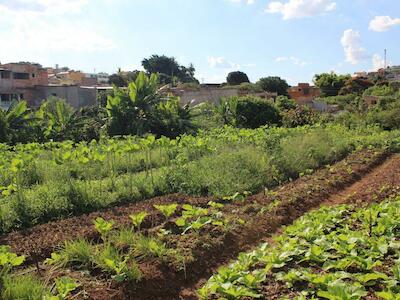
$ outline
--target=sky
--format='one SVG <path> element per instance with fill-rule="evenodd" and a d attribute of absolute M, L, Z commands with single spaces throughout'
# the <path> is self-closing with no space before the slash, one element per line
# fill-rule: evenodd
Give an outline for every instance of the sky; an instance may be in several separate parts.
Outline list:
<path fill-rule="evenodd" d="M 196 78 L 205 83 L 224 82 L 229 72 L 239 70 L 247 73 L 252 83 L 265 76 L 280 76 L 293 85 L 299 82 L 311 82 L 314 74 L 325 72 L 350 73 L 376 70 L 384 65 L 383 54 L 386 47 L 389 65 L 400 65 L 400 0 L 193 0 L 0 0 L 0 63 L 23 61 L 37 62 L 47 67 L 57 64 L 86 72 L 103 72 L 114 73 L 120 68 L 127 71 L 141 68 L 141 60 L 154 54 L 172 56 L 182 65 L 193 63 L 196 69 Z"/>

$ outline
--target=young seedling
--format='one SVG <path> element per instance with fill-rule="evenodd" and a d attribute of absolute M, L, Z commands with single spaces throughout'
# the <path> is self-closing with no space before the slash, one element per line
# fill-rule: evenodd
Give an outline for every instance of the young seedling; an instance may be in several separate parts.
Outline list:
<path fill-rule="evenodd" d="M 113 220 L 107 221 L 100 217 L 98 217 L 94 222 L 95 227 L 96 229 L 100 234 L 103 240 L 104 241 L 107 235 L 112 229 L 114 225 L 114 221 Z"/>
<path fill-rule="evenodd" d="M 134 228 L 137 228 L 138 231 L 140 231 L 140 227 L 144 220 L 148 215 L 148 213 L 146 212 L 139 212 L 139 213 L 132 215 L 129 216 L 133 224 Z"/>
<path fill-rule="evenodd" d="M 174 214 L 178 206 L 177 204 L 172 204 L 168 205 L 154 205 L 154 209 L 155 208 L 161 212 L 165 217 L 166 220 Z"/>
<path fill-rule="evenodd" d="M 57 289 L 58 295 L 56 296 L 51 297 L 50 300 L 63 300 L 70 296 L 68 295 L 79 287 L 79 285 L 74 279 L 67 277 L 61 277 L 63 278 L 55 279 L 55 284 Z"/>

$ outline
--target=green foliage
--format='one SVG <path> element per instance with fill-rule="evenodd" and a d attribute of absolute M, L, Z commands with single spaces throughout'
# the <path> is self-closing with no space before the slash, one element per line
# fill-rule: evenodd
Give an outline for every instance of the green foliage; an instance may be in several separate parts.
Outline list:
<path fill-rule="evenodd" d="M 113 136 L 116 135 L 127 135 L 131 134 L 140 135 L 151 132 L 160 135 L 175 137 L 191 128 L 190 118 L 191 118 L 189 107 L 181 107 L 179 104 L 179 99 L 171 96 L 164 97 L 159 92 L 157 84 L 158 80 L 158 76 L 153 74 L 148 78 L 142 71 L 138 76 L 135 82 L 131 82 L 128 87 L 128 90 L 115 88 L 114 92 L 114 96 L 109 96 L 106 107 L 109 118 L 108 129 L 108 133 Z"/>
<path fill-rule="evenodd" d="M 395 90 L 390 86 L 386 85 L 376 85 L 367 89 L 363 94 L 365 96 L 391 96 L 395 94 Z"/>
<path fill-rule="evenodd" d="M 140 230 L 140 227 L 146 217 L 147 217 L 148 213 L 144 211 L 136 214 L 132 215 L 129 216 L 135 228 L 138 228 L 136 229 Z"/>
<path fill-rule="evenodd" d="M 251 128 L 257 128 L 266 125 L 279 125 L 281 121 L 281 117 L 278 111 L 271 102 L 261 98 L 253 96 L 249 96 L 237 97 L 236 96 L 228 98 L 222 100 L 217 110 L 225 124 L 233 125 L 238 127 Z"/>
<path fill-rule="evenodd" d="M 283 126 L 292 128 L 300 126 L 308 125 L 312 125 L 318 122 L 319 120 L 318 114 L 308 107 L 306 106 L 298 106 L 294 109 L 291 109 L 287 110 L 282 113 L 282 122 Z"/>
<path fill-rule="evenodd" d="M 165 205 L 154 205 L 154 209 L 155 208 L 162 213 L 165 217 L 167 219 L 173 215 L 177 209 L 178 205 L 174 203 L 173 204 Z"/>
<path fill-rule="evenodd" d="M 1 294 L 1 299 L 6 300 L 14 300 L 19 299 L 30 300 L 45 299 L 46 296 L 50 294 L 44 283 L 40 280 L 33 276 L 29 275 L 22 276 L 5 276 L 3 284 Z"/>
<path fill-rule="evenodd" d="M 248 82 L 244 82 L 239 85 L 239 90 L 243 92 L 250 93 L 259 93 L 263 92 L 263 90 L 260 85 Z"/>
<path fill-rule="evenodd" d="M 237 86 L 235 85 L 240 85 L 243 83 L 248 83 L 250 82 L 248 76 L 244 73 L 240 71 L 233 71 L 235 72 L 230 72 L 227 76 L 227 83 L 230 85 Z"/>
<path fill-rule="evenodd" d="M 297 107 L 296 102 L 292 99 L 291 99 L 286 96 L 278 96 L 275 101 L 275 104 L 278 109 L 282 111 L 287 110 L 294 109 Z"/>
<path fill-rule="evenodd" d="M 114 225 L 114 221 L 113 220 L 107 221 L 100 217 L 99 217 L 94 220 L 94 224 L 96 229 L 101 235 L 103 238 L 104 239 L 112 229 Z"/>
<path fill-rule="evenodd" d="M 275 237 L 273 245 L 263 244 L 251 252 L 240 254 L 237 260 L 228 267 L 221 267 L 198 292 L 201 299 L 212 299 L 220 297 L 231 299 L 240 299 L 244 293 L 253 293 L 252 298 L 257 297 L 263 298 L 263 285 L 273 285 L 277 281 L 285 283 L 288 289 L 280 289 L 280 295 L 299 293 L 299 299 L 315 299 L 315 297 L 334 300 L 351 299 L 357 300 L 362 299 L 370 292 L 376 291 L 376 295 L 384 299 L 398 299 L 399 272 L 395 267 L 393 272 L 390 271 L 393 259 L 399 260 L 398 225 L 394 217 L 400 213 L 400 198 L 377 204 L 373 204 L 369 207 L 356 209 L 350 206 L 342 205 L 330 207 L 323 207 L 318 210 L 311 212 L 298 219 L 294 224 L 287 227 L 281 235 Z"/>
<path fill-rule="evenodd" d="M 345 85 L 340 89 L 339 94 L 340 95 L 346 95 L 351 94 L 362 95 L 364 91 L 374 85 L 374 83 L 366 79 L 360 78 L 349 78 L 345 83 Z"/>
<path fill-rule="evenodd" d="M 287 91 L 289 87 L 289 86 L 285 80 L 279 77 L 275 76 L 269 76 L 271 77 L 260 78 L 256 85 L 258 85 L 265 91 L 269 92 L 276 93 L 279 95 L 287 95 Z"/>
<path fill-rule="evenodd" d="M 79 287 L 79 285 L 74 279 L 67 277 L 60 277 L 62 278 L 55 279 L 55 283 L 56 287 L 58 293 L 57 296 L 51 297 L 50 300 L 62 300 L 66 299 L 68 295 Z"/>
<path fill-rule="evenodd" d="M 320 88 L 323 95 L 324 96 L 336 96 L 338 95 L 340 90 L 344 87 L 347 81 L 351 78 L 350 75 L 338 75 L 333 72 L 332 73 L 328 73 L 316 74 L 314 77 L 314 82 L 316 86 Z"/>
<path fill-rule="evenodd" d="M 88 266 L 92 263 L 94 252 L 94 245 L 84 239 L 80 238 L 73 241 L 66 241 L 60 251 L 52 253 L 50 259 L 49 257 L 46 261 L 47 264 L 62 267 L 68 266 L 69 265 Z"/>
<path fill-rule="evenodd" d="M 363 98 L 361 98 L 355 94 L 347 94 L 345 95 L 332 96 L 319 98 L 318 97 L 317 101 L 321 101 L 331 105 L 338 105 L 341 110 L 345 109 L 349 111 L 357 111 L 359 110 L 362 99 Z"/>
<path fill-rule="evenodd" d="M 39 126 L 42 128 L 45 141 L 49 139 L 55 140 L 62 140 L 65 138 L 67 130 L 72 126 L 75 121 L 73 109 L 65 100 L 51 97 L 44 102 L 43 102 L 38 110 L 35 115 Z"/>
<path fill-rule="evenodd" d="M 193 65 L 191 64 L 187 67 L 179 65 L 174 57 L 168 57 L 164 55 L 152 55 L 151 57 L 143 60 L 142 65 L 148 74 L 158 74 L 160 82 L 164 84 L 168 84 L 170 83 L 175 84 L 178 82 L 185 83 L 189 83 L 193 82 L 198 83 L 198 80 L 194 77 L 195 69 Z"/>
<path fill-rule="evenodd" d="M 5 113 L 0 108 L 0 143 L 5 143 L 9 142 L 9 131 L 8 124 Z"/>

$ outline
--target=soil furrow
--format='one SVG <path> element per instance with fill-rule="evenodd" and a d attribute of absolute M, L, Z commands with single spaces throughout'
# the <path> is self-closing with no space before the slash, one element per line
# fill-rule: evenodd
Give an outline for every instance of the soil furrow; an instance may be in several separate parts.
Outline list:
<path fill-rule="evenodd" d="M 369 185 L 378 192 L 376 197 L 366 198 L 365 202 L 373 201 L 382 195 L 386 196 L 394 192 L 394 186 L 399 185 L 400 176 L 392 176 L 392 172 L 398 175 L 400 164 L 400 155 L 395 155 L 388 159 L 389 153 L 382 151 L 363 150 L 330 167 L 324 168 L 276 189 L 271 193 L 262 193 L 249 197 L 243 203 L 233 203 L 227 206 L 233 216 L 237 213 L 235 208 L 240 208 L 239 216 L 246 220 L 245 225 L 220 235 L 211 233 L 188 236 L 185 246 L 191 250 L 194 259 L 186 266 L 186 273 L 176 271 L 157 260 L 150 260 L 139 264 L 143 274 L 143 280 L 132 285 L 116 285 L 111 288 L 109 282 L 104 282 L 104 290 L 100 287 L 86 291 L 91 299 L 197 299 L 195 292 L 219 266 L 225 264 L 242 252 L 250 249 L 275 233 L 283 226 L 291 223 L 306 212 L 321 205 L 321 203 L 336 204 L 345 199 L 350 202 L 357 198 L 346 197 L 351 193 L 358 192 L 359 199 L 367 194 L 365 185 Z M 204 206 L 212 198 L 195 198 L 179 195 L 169 195 L 129 205 L 41 225 L 30 229 L 12 233 L 0 237 L 0 244 L 9 244 L 17 253 L 27 255 L 31 263 L 45 258 L 58 246 L 66 240 L 81 236 L 96 240 L 97 235 L 93 227 L 93 219 L 99 216 L 116 221 L 119 226 L 129 224 L 129 214 L 145 210 L 151 213 L 151 218 L 145 226 L 150 228 L 162 223 L 162 219 L 154 209 L 153 204 L 180 203 Z M 280 203 L 273 211 L 261 212 L 257 209 L 276 201 Z M 381 187 L 389 184 L 389 188 Z M 177 239 L 182 239 L 178 234 Z"/>

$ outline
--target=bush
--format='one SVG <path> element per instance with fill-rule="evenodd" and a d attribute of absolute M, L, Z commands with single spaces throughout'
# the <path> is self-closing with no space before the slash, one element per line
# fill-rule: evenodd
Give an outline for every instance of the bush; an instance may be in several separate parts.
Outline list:
<path fill-rule="evenodd" d="M 0 109 L 0 143 L 5 143 L 9 142 L 8 129 L 8 124 L 5 113 Z"/>
<path fill-rule="evenodd" d="M 297 105 L 296 106 L 296 102 L 292 99 L 290 99 L 286 96 L 278 96 L 275 101 L 275 103 L 276 107 L 280 110 L 286 110 L 295 109 Z"/>
<path fill-rule="evenodd" d="M 315 124 L 319 119 L 318 114 L 308 107 L 304 106 L 298 106 L 294 109 L 291 109 L 286 111 L 282 113 L 283 117 L 282 120 L 283 126 L 287 127 L 292 128 L 299 126 L 310 125 Z"/>
<path fill-rule="evenodd" d="M 281 117 L 277 108 L 270 102 L 261 98 L 253 96 L 248 96 L 238 97 L 234 96 L 223 100 L 218 107 L 218 111 L 223 120 L 224 124 L 233 125 L 238 127 L 251 128 L 257 128 L 266 125 L 281 125 Z"/>
<path fill-rule="evenodd" d="M 371 87 L 366 90 L 365 91 L 363 95 L 366 96 L 391 96 L 395 94 L 395 90 L 390 86 L 386 85 L 376 85 L 372 87 Z"/>

